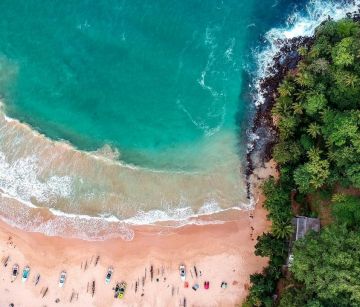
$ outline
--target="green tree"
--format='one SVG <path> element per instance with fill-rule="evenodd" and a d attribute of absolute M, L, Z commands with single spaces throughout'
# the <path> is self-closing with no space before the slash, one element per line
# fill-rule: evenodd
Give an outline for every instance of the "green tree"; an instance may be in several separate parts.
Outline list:
<path fill-rule="evenodd" d="M 321 159 L 320 154 L 322 152 L 315 148 L 311 148 L 308 152 L 309 161 L 303 165 L 299 166 L 294 172 L 294 179 L 299 188 L 300 192 L 305 193 L 311 192 L 323 186 L 328 178 L 330 174 L 330 163 L 325 159 Z"/>
<path fill-rule="evenodd" d="M 282 82 L 278 88 L 279 95 L 284 97 L 287 96 L 291 96 L 293 91 L 295 90 L 295 85 L 294 87 L 293 83 L 288 80 L 284 80 L 284 82 Z"/>
<path fill-rule="evenodd" d="M 262 184 L 262 189 L 266 199 L 264 203 L 264 207 L 269 211 L 268 216 L 272 221 L 277 221 L 282 222 L 287 221 L 291 218 L 290 201 L 290 191 L 284 188 L 280 183 L 276 182 L 274 178 L 270 178 Z"/>
<path fill-rule="evenodd" d="M 337 44 L 335 46 L 332 53 L 332 57 L 334 64 L 341 67 L 353 65 L 354 64 L 355 56 L 352 52 L 352 47 L 354 40 L 355 39 L 351 37 L 347 37 L 343 39 Z"/>
<path fill-rule="evenodd" d="M 281 164 L 288 163 L 297 163 L 301 155 L 301 149 L 299 145 L 297 143 L 289 141 L 290 142 L 281 142 L 275 145 L 274 148 L 273 152 L 273 156 L 276 161 Z"/>
<path fill-rule="evenodd" d="M 263 234 L 257 238 L 257 243 L 255 246 L 255 255 L 265 257 L 271 257 L 269 258 L 279 257 L 283 260 L 287 252 L 287 250 L 286 246 L 283 241 L 277 238 L 271 233 L 265 233 Z"/>
<path fill-rule="evenodd" d="M 288 239 L 292 234 L 294 230 L 293 226 L 291 225 L 290 221 L 274 221 L 271 228 L 272 233 L 276 238 L 281 239 Z"/>
<path fill-rule="evenodd" d="M 280 134 L 280 138 L 283 140 L 284 140 L 288 139 L 294 135 L 297 125 L 297 121 L 295 117 L 291 116 L 286 116 L 288 117 L 281 117 L 279 121 L 278 126 Z"/>
<path fill-rule="evenodd" d="M 332 208 L 332 214 L 336 220 L 340 224 L 344 224 L 350 227 L 355 227 L 359 228 L 360 224 L 360 200 L 358 197 L 343 195 L 338 195 L 335 197 L 333 197 Z"/>
<path fill-rule="evenodd" d="M 313 292 L 321 300 L 331 302 L 331 306 L 360 306 L 360 281 L 359 277 L 360 271 L 360 233 L 354 231 L 350 231 L 344 226 L 339 226 L 335 225 L 322 230 L 320 234 L 316 233 L 309 234 L 306 238 L 296 242 L 294 249 L 294 259 L 290 269 L 296 279 L 304 284 L 308 292 Z"/>
<path fill-rule="evenodd" d="M 301 103 L 297 102 L 298 103 L 294 103 L 292 106 L 294 114 L 298 115 L 302 115 L 303 113 L 303 105 Z"/>
<path fill-rule="evenodd" d="M 352 73 L 347 73 L 344 77 L 344 82 L 346 86 L 354 88 L 359 85 L 359 78 L 356 74 Z"/>
<path fill-rule="evenodd" d="M 305 87 L 310 87 L 314 84 L 314 80 L 312 75 L 309 71 L 303 70 L 299 70 L 299 71 L 295 79 L 295 80 L 300 86 Z"/>
<path fill-rule="evenodd" d="M 311 123 L 307 129 L 307 131 L 312 138 L 315 138 L 321 134 L 321 129 L 320 124 L 319 126 L 316 122 L 312 122 L 314 123 Z"/>
<path fill-rule="evenodd" d="M 357 188 L 360 188 L 360 163 L 355 163 L 351 165 L 348 165 L 346 169 L 346 174 L 353 186 Z"/>
<path fill-rule="evenodd" d="M 307 114 L 311 115 L 315 115 L 318 112 L 324 110 L 327 104 L 327 100 L 324 94 L 312 93 L 314 94 L 312 94 L 308 96 L 304 106 L 307 113 Z"/>

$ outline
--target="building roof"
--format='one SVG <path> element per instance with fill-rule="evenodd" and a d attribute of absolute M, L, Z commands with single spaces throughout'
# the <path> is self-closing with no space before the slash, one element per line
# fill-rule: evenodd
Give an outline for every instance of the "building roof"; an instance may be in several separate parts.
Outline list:
<path fill-rule="evenodd" d="M 311 230 L 318 232 L 320 231 L 320 220 L 317 218 L 311 218 L 303 216 L 296 216 L 292 221 L 292 223 L 295 227 L 294 240 L 297 240 L 302 238 Z"/>

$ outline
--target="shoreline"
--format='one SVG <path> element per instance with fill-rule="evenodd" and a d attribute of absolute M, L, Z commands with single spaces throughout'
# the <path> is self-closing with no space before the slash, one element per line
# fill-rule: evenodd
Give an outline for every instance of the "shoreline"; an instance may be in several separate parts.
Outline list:
<path fill-rule="evenodd" d="M 254 255 L 254 247 L 257 237 L 269 228 L 269 222 L 266 218 L 267 211 L 262 207 L 263 197 L 259 194 L 255 209 L 250 211 L 242 211 L 237 220 L 214 225 L 189 225 L 169 231 L 160 227 L 156 230 L 148 226 L 136 227 L 133 241 L 125 241 L 121 239 L 110 239 L 102 241 L 87 241 L 76 239 L 46 236 L 40 233 L 31 233 L 16 229 L 0 221 L 0 246 L 2 262 L 0 266 L 1 277 L 0 303 L 5 305 L 13 303 L 17 306 L 28 306 L 30 298 L 33 306 L 53 305 L 56 299 L 60 299 L 59 306 L 68 304 L 71 297 L 77 297 L 74 306 L 178 306 L 185 298 L 187 306 L 233 306 L 242 302 L 247 296 L 250 274 L 261 271 L 267 263 L 266 259 Z M 19 276 L 14 283 L 10 282 L 11 269 L 14 263 L 19 263 L 21 273 L 25 265 L 30 265 L 31 269 L 30 279 L 24 284 Z M 125 280 L 128 285 L 124 300 L 115 300 L 111 289 L 115 282 Z M 276 175 L 276 168 L 270 162 L 267 167 L 258 171 L 259 178 L 253 183 L 258 186 L 263 177 Z M 178 266 L 183 262 L 188 268 L 187 277 L 189 288 L 185 288 L 179 277 Z M 68 275 L 65 287 L 61 289 L 56 285 L 61 270 L 66 270 Z M 104 280 L 107 267 L 113 265 L 114 273 L 111 285 L 105 285 Z M 88 290 L 88 283 L 92 284 L 93 279 L 96 284 L 94 297 Z M 35 286 L 32 279 L 39 273 L 41 277 L 39 284 Z M 194 264 L 203 276 L 195 277 L 193 268 Z M 210 290 L 204 290 L 203 281 L 210 281 Z M 154 269 L 154 280 L 150 280 L 149 274 L 151 265 Z M 196 282 L 201 288 L 194 292 L 191 287 Z M 222 281 L 227 282 L 228 288 L 223 290 L 220 286 Z M 3 259 L 10 257 L 6 269 L 3 265 Z M 100 256 L 98 265 L 94 266 L 96 256 Z M 47 294 L 42 299 L 42 293 L 48 288 Z M 23 294 L 20 298 L 16 293 L 21 290 Z M 139 283 L 135 293 L 135 283 Z"/>
<path fill-rule="evenodd" d="M 257 81 L 259 86 L 257 94 L 262 97 L 263 102 L 255 107 L 254 115 L 251 121 L 251 126 L 249 132 L 249 137 L 248 150 L 246 156 L 247 166 L 246 164 L 247 198 L 252 199 L 254 192 L 252 190 L 251 177 L 255 174 L 257 169 L 262 167 L 272 159 L 272 148 L 277 143 L 278 137 L 278 131 L 272 113 L 272 108 L 277 97 L 277 89 L 283 78 L 290 70 L 294 68 L 301 59 L 301 56 L 297 53 L 297 49 L 302 46 L 307 46 L 311 44 L 314 38 L 301 36 L 285 40 L 279 40 L 278 43 L 279 48 L 273 56 L 271 66 L 266 68 L 269 74 Z"/>
<path fill-rule="evenodd" d="M 24 211 L 30 217 L 42 212 L 41 207 L 52 207 L 51 212 L 45 212 L 47 217 L 51 215 L 61 220 L 78 218 L 83 220 L 88 216 L 110 218 L 110 222 L 117 220 L 131 224 L 150 224 L 158 221 L 181 220 L 180 225 L 186 219 L 209 214 L 233 207 L 247 208 L 243 181 L 244 176 L 241 170 L 240 163 L 231 146 L 224 151 L 224 161 L 205 172 L 183 173 L 159 173 L 128 169 L 114 163 L 105 163 L 92 155 L 76 150 L 61 142 L 53 141 L 40 134 L 34 132 L 30 127 L 15 120 L 8 122 L 0 111 L 0 119 L 3 141 L 2 152 L 0 153 L 1 187 L 4 193 L 3 204 L 0 209 L 2 216 L 20 226 L 29 218 L 21 215 Z M 226 133 L 221 135 L 209 152 L 214 151 L 221 145 L 231 144 L 234 139 L 232 135 Z M 8 210 L 9 205 L 20 200 L 25 206 L 14 205 L 21 212 L 16 216 Z M 37 222 L 35 226 L 48 221 L 48 218 Z"/>

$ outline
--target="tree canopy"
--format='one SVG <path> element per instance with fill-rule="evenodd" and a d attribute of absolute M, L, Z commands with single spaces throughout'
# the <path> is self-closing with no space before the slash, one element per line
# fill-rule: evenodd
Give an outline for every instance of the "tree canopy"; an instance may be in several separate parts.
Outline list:
<path fill-rule="evenodd" d="M 296 280 L 304 283 L 307 293 L 311 293 L 326 305 L 337 306 L 360 306 L 360 233 L 357 231 L 350 231 L 343 225 L 334 225 L 325 229 L 319 234 L 314 233 L 307 236 L 307 238 L 296 242 L 294 252 L 294 260 L 291 269 Z"/>
<path fill-rule="evenodd" d="M 296 68 L 289 71 L 284 77 L 278 88 L 276 100 L 272 110 L 276 118 L 276 124 L 278 132 L 278 142 L 273 148 L 273 157 L 280 167 L 280 180 L 270 179 L 263 184 L 263 191 L 266 197 L 265 206 L 268 211 L 268 217 L 272 222 L 271 232 L 259 236 L 255 254 L 264 257 L 269 257 L 269 266 L 260 274 L 251 275 L 252 286 L 245 306 L 269 306 L 278 305 L 282 307 L 360 306 L 360 197 L 350 195 L 359 195 L 360 190 L 360 23 L 348 18 L 336 22 L 330 20 L 323 23 L 316 29 L 313 44 L 301 46 L 298 52 L 300 60 Z M 293 260 L 290 269 L 290 277 L 282 274 L 282 266 L 286 260 L 289 237 L 293 231 L 290 221 L 292 217 L 290 194 L 306 202 L 313 196 L 324 191 L 329 191 L 327 203 L 331 212 L 331 225 L 323 228 L 320 233 L 311 233 L 295 243 L 292 250 Z M 274 299 L 277 282 L 281 276 L 286 285 L 280 294 L 280 299 Z M 308 212 L 312 214 L 310 206 L 306 204 Z M 335 192 L 341 190 L 349 194 Z"/>

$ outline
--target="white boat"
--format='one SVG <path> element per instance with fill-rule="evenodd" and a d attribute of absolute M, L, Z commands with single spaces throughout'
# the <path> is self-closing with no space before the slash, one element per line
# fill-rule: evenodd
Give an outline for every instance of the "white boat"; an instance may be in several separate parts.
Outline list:
<path fill-rule="evenodd" d="M 59 282 L 59 287 L 63 288 L 62 287 L 64 286 L 66 279 L 67 274 L 66 271 L 62 271 L 60 275 Z"/>
<path fill-rule="evenodd" d="M 27 266 L 23 269 L 22 280 L 22 282 L 25 282 L 28 278 L 30 274 L 30 268 L 31 267 Z"/>
<path fill-rule="evenodd" d="M 182 281 L 185 281 L 186 277 L 186 270 L 185 265 L 180 265 L 179 268 L 180 277 Z"/>
<path fill-rule="evenodd" d="M 109 267 L 105 278 L 105 283 L 108 284 L 110 283 L 113 273 L 114 270 L 113 267 Z"/>

